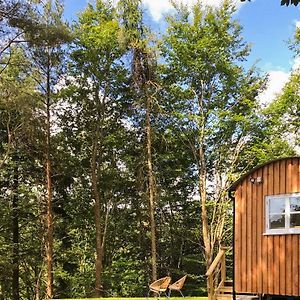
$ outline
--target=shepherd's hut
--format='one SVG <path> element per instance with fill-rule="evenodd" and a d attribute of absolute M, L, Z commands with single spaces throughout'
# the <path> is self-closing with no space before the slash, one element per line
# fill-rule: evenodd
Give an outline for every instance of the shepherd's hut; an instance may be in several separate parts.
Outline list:
<path fill-rule="evenodd" d="M 279 296 L 284 297 L 290 296 L 299 297 L 300 293 L 300 176 L 300 157 L 289 157 L 271 161 L 255 168 L 243 176 L 232 185 L 229 192 L 234 202 L 234 262 L 233 295 L 245 294 Z"/>

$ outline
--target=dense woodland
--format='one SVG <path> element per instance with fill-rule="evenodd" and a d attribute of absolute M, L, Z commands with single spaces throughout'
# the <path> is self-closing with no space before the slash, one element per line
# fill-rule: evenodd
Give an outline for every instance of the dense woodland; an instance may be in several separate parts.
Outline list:
<path fill-rule="evenodd" d="M 86 8 L 71 25 L 63 20 L 63 4 L 58 1 L 0 0 L 0 240 L 0 299 L 42 299 L 101 296 L 144 296 L 151 280 L 170 274 L 174 280 L 188 273 L 185 295 L 202 295 L 206 293 L 205 273 L 220 245 L 230 246 L 232 242 L 232 205 L 226 191 L 234 180 L 257 164 L 282 156 L 295 155 L 299 142 L 300 115 L 299 70 L 294 70 L 282 93 L 270 104 L 262 107 L 257 97 L 265 88 L 268 77 L 254 66 L 247 69 L 244 64 L 251 49 L 243 37 L 241 25 L 233 18 L 234 8 L 227 0 L 219 9 L 195 5 L 192 9 L 174 1 L 174 10 L 166 19 L 166 30 L 160 33 L 150 27 L 140 0 L 124 0 L 114 5 L 108 1 L 100 0 Z M 288 44 L 295 56 L 299 55 L 300 29 Z M 231 250 L 227 254 L 229 267 Z"/>

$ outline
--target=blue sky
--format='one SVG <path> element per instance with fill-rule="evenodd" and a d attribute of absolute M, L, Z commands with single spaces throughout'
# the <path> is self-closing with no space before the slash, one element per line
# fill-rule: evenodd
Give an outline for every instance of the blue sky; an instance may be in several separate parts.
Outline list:
<path fill-rule="evenodd" d="M 247 41 L 252 43 L 252 50 L 251 59 L 261 59 L 259 65 L 266 71 L 274 70 L 289 71 L 293 63 L 292 54 L 288 49 L 286 41 L 293 36 L 297 21 L 300 20 L 300 9 L 293 6 L 280 6 L 280 0 L 256 0 L 255 2 L 247 3 L 242 6 L 238 12 L 237 16 L 244 28 L 244 35 Z"/>
<path fill-rule="evenodd" d="M 300 25 L 300 7 L 290 6 L 280 6 L 280 0 L 255 0 L 244 2 L 243 5 L 240 1 L 236 0 L 238 4 L 238 10 L 235 16 L 243 26 L 243 35 L 246 41 L 252 44 L 252 51 L 247 63 L 249 66 L 258 61 L 257 65 L 263 71 L 268 73 L 270 80 L 268 88 L 261 97 L 263 103 L 272 97 L 279 92 L 288 78 L 290 71 L 297 61 L 294 59 L 293 55 L 288 49 L 287 40 L 292 37 L 297 25 Z M 163 14 L 168 12 L 171 6 L 168 0 L 143 0 L 154 22 L 159 26 L 163 18 Z M 78 12 L 84 9 L 88 0 L 65 0 L 65 17 L 69 20 L 75 19 Z M 219 4 L 222 0 L 201 0 L 204 2 L 215 6 Z M 197 0 L 183 0 L 183 2 L 192 3 Z"/>

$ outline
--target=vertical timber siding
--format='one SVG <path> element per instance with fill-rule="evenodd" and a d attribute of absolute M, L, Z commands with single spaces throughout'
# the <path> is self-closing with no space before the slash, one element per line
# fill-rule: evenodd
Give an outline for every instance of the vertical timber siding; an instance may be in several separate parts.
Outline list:
<path fill-rule="evenodd" d="M 269 195 L 287 194 L 295 192 L 300 192 L 300 158 L 288 158 L 275 161 L 256 169 L 242 180 L 235 187 L 235 291 L 241 293 L 268 294 L 281 295 L 300 296 L 300 235 L 296 234 L 274 235 L 264 235 L 265 229 L 265 197 Z M 255 183 L 251 183 L 250 178 L 262 177 L 263 181 L 261 184 Z"/>

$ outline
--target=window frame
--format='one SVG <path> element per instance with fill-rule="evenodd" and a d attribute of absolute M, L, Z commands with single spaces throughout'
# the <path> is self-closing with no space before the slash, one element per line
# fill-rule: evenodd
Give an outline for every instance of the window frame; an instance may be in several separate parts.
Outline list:
<path fill-rule="evenodd" d="M 296 197 L 300 197 L 300 193 L 292 193 L 288 194 L 284 194 L 272 195 L 265 196 L 265 221 L 266 219 L 265 226 L 265 233 L 263 233 L 267 235 L 278 234 L 276 235 L 285 234 L 300 234 L 300 228 L 291 228 L 290 225 L 290 219 L 291 215 L 290 206 L 290 198 Z M 270 229 L 270 200 L 275 199 L 281 199 L 284 198 L 285 200 L 285 214 L 284 212 L 285 220 L 285 228 L 280 228 Z M 291 213 L 294 214 L 300 214 L 300 212 L 296 212 L 298 213 Z"/>

